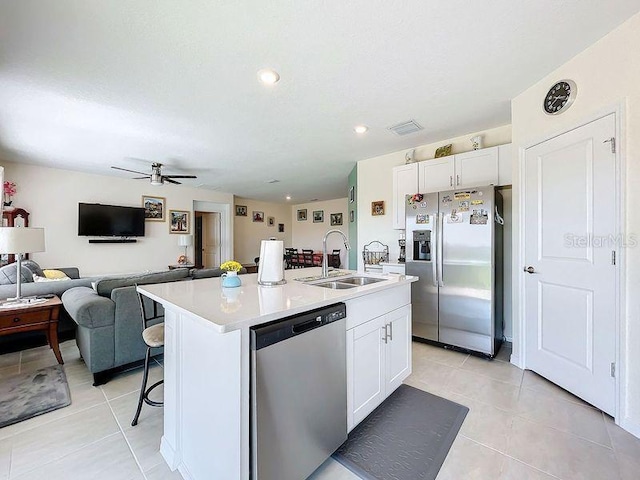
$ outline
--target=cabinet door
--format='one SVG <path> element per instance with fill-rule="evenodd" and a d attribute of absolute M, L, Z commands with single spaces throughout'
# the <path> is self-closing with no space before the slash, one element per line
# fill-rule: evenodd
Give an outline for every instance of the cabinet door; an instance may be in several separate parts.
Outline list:
<path fill-rule="evenodd" d="M 410 375 L 412 366 L 411 359 L 411 306 L 407 305 L 391 312 L 384 316 L 388 334 L 388 339 L 386 344 L 385 361 L 385 397 L 390 395 L 393 391 L 399 387 L 406 378 Z"/>
<path fill-rule="evenodd" d="M 351 385 L 351 394 L 348 398 L 349 411 L 353 416 L 353 425 L 349 425 L 349 429 L 359 423 L 380 404 L 385 397 L 385 384 L 384 379 L 385 367 L 384 316 L 376 318 L 353 329 L 353 339 L 351 357 L 352 370 L 348 374 L 348 381 Z"/>
<path fill-rule="evenodd" d="M 419 193 L 428 193 L 437 192 L 454 188 L 454 155 L 442 158 L 424 161 L 419 163 Z"/>
<path fill-rule="evenodd" d="M 493 147 L 480 150 L 473 151 L 455 155 L 455 187 L 468 187 L 494 185 L 498 185 L 498 147 Z"/>
<path fill-rule="evenodd" d="M 418 164 L 414 163 L 393 168 L 393 207 L 392 211 L 393 217 L 393 229 L 405 229 L 405 195 L 418 193 Z"/>

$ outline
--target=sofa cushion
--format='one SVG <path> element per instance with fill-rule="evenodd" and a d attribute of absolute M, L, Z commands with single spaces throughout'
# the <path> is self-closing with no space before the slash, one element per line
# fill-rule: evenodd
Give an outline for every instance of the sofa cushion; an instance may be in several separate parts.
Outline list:
<path fill-rule="evenodd" d="M 202 269 L 192 269 L 190 275 L 194 279 L 199 279 L 217 277 L 219 277 L 226 271 L 219 268 L 204 268 Z M 246 268 L 243 267 L 237 274 L 246 274 L 247 272 Z"/>
<path fill-rule="evenodd" d="M 102 296 L 110 297 L 113 289 L 128 286 L 160 283 L 171 282 L 188 278 L 189 271 L 186 267 L 172 270 L 124 277 L 105 278 L 96 282 L 94 287 L 97 293 Z"/>
<path fill-rule="evenodd" d="M 17 280 L 16 271 L 17 273 L 17 263 L 11 263 L 0 268 L 0 285 L 4 285 L 15 284 Z M 28 283 L 33 282 L 33 276 L 34 272 L 29 268 L 23 264 L 21 270 L 22 273 L 21 278 L 22 283 Z"/>
<path fill-rule="evenodd" d="M 31 270 L 33 274 L 43 277 L 45 276 L 44 272 L 40 266 L 39 264 L 32 260 L 23 260 L 21 265 L 25 266 Z"/>

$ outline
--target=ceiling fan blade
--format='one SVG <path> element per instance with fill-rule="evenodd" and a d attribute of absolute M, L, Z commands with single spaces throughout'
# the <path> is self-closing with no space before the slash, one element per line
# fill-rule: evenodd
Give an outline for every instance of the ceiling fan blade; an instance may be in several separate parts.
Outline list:
<path fill-rule="evenodd" d="M 180 178 L 195 179 L 198 177 L 194 175 L 166 175 L 163 177 L 168 178 Z"/>
<path fill-rule="evenodd" d="M 149 179 L 152 177 L 149 175 L 141 177 L 134 177 L 131 179 Z"/>
<path fill-rule="evenodd" d="M 143 172 L 141 172 L 127 169 L 119 167 L 113 166 L 110 167 L 113 169 L 129 172 L 132 173 L 136 173 L 142 175 L 147 175 Z"/>
<path fill-rule="evenodd" d="M 174 184 L 180 185 L 182 183 L 177 181 L 176 181 L 169 178 L 165 176 L 163 176 L 163 181 L 165 181 L 169 183 Z"/>

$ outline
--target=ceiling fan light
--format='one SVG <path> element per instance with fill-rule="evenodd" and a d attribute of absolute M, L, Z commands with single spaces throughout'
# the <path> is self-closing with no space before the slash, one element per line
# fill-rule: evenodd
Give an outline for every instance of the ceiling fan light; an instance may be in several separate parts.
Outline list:
<path fill-rule="evenodd" d="M 151 175 L 151 185 L 155 186 L 159 186 L 163 185 L 162 176 L 159 174 L 155 172 Z"/>

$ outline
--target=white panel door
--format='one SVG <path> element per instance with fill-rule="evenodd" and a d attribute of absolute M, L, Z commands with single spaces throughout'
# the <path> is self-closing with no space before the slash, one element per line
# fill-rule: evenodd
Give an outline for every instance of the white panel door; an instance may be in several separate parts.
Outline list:
<path fill-rule="evenodd" d="M 612 252 L 617 249 L 615 217 L 615 156 L 608 140 L 615 136 L 615 116 L 611 115 L 529 148 L 525 153 L 525 266 L 525 305 L 526 366 L 609 414 L 614 414 L 615 382 L 611 375 L 611 365 L 615 360 L 615 294 L 616 268 L 612 261 Z"/>
<path fill-rule="evenodd" d="M 393 168 L 393 199 L 394 203 L 392 212 L 393 216 L 393 229 L 405 229 L 405 195 L 418 193 L 418 164 L 414 163 Z"/>
<path fill-rule="evenodd" d="M 355 426 L 361 421 L 379 405 L 385 397 L 385 390 L 384 375 L 385 365 L 384 322 L 385 316 L 381 316 L 359 326 L 354 329 L 352 363 L 352 379 L 348 379 L 352 384 L 352 403 L 350 408 L 353 413 L 353 421 Z"/>
<path fill-rule="evenodd" d="M 499 176 L 498 153 L 498 147 L 493 147 L 484 149 L 455 155 L 455 176 L 454 183 L 456 187 L 468 187 L 492 185 L 497 185 Z"/>
<path fill-rule="evenodd" d="M 391 312 L 385 316 L 384 322 L 387 326 L 387 337 L 385 359 L 385 378 L 386 382 L 385 397 L 390 395 L 411 373 L 411 306 L 407 305 Z"/>
<path fill-rule="evenodd" d="M 437 192 L 454 188 L 454 156 L 448 156 L 446 157 L 419 162 L 419 193 L 428 193 Z"/>
<path fill-rule="evenodd" d="M 203 225 L 202 229 L 203 235 L 202 255 L 203 261 L 204 268 L 214 268 L 220 266 L 220 249 L 221 245 L 220 241 L 221 235 L 221 229 L 220 214 L 216 212 L 217 213 L 202 213 Z"/>

